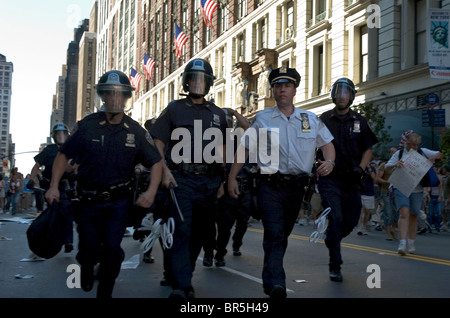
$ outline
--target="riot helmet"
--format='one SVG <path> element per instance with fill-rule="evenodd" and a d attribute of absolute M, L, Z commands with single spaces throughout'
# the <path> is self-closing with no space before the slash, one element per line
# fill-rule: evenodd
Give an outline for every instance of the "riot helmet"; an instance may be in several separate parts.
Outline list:
<path fill-rule="evenodd" d="M 67 126 L 65 124 L 61 123 L 57 123 L 52 129 L 52 133 L 51 134 L 54 141 L 56 145 L 62 145 L 66 140 L 69 134 L 69 130 Z"/>
<path fill-rule="evenodd" d="M 210 88 L 213 84 L 215 79 L 211 65 L 206 60 L 198 58 L 190 61 L 186 66 L 182 76 L 182 82 L 184 91 L 189 93 L 192 97 L 196 98 L 205 96 L 209 91 Z"/>
<path fill-rule="evenodd" d="M 339 109 L 344 109 L 350 106 L 353 102 L 356 94 L 356 90 L 354 84 L 350 79 L 346 78 L 339 78 L 333 85 L 331 89 L 330 95 L 333 101 Z M 348 100 L 347 104 L 342 105 L 338 105 L 340 101 L 341 103 Z"/>
<path fill-rule="evenodd" d="M 110 113 L 120 113 L 124 111 L 127 100 L 132 97 L 132 91 L 134 91 L 134 87 L 132 86 L 128 77 L 122 72 L 115 70 L 111 70 L 102 75 L 96 87 L 97 93 L 102 100 L 104 104 L 101 106 L 100 111 L 104 111 Z"/>

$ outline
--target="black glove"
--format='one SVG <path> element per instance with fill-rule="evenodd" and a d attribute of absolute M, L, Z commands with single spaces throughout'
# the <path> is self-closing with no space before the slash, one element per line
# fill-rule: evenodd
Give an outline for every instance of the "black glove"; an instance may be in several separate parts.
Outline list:
<path fill-rule="evenodd" d="M 27 189 L 32 190 L 34 189 L 35 185 L 35 184 L 34 180 L 32 180 L 30 179 L 27 184 L 26 187 Z"/>
<path fill-rule="evenodd" d="M 364 189 L 364 181 L 363 183 L 364 170 L 359 166 L 355 167 L 354 167 L 351 174 L 353 180 L 359 189 Z"/>

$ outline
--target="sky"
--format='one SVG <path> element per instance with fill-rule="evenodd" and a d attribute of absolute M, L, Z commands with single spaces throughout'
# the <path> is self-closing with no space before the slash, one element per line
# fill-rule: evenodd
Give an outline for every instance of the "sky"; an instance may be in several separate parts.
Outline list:
<path fill-rule="evenodd" d="M 25 175 L 30 172 L 35 163 L 33 158 L 37 153 L 41 143 L 45 143 L 50 135 L 50 122 L 53 96 L 56 92 L 56 86 L 58 79 L 62 72 L 62 65 L 66 63 L 66 57 L 68 45 L 74 38 L 74 30 L 83 19 L 89 19 L 90 11 L 94 0 L 0 0 L 0 54 L 6 55 L 6 60 L 13 63 L 10 132 L 12 136 L 12 142 L 15 143 L 16 162 L 15 166 Z"/>

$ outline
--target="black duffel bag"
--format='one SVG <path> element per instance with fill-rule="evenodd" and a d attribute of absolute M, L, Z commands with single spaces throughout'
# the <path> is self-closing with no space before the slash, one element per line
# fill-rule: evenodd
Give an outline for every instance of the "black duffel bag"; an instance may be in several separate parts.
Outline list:
<path fill-rule="evenodd" d="M 31 251 L 38 256 L 44 258 L 49 259 L 58 254 L 64 244 L 66 221 L 67 217 L 64 210 L 62 208 L 60 203 L 54 200 L 52 204 L 47 207 L 30 225 L 26 232 L 28 241 L 28 244 Z"/>

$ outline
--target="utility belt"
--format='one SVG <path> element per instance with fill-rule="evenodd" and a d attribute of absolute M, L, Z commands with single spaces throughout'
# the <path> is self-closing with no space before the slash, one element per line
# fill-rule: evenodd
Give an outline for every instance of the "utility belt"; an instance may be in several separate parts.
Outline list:
<path fill-rule="evenodd" d="M 77 191 L 78 198 L 81 202 L 100 203 L 105 203 L 112 202 L 126 198 L 131 198 L 133 187 L 131 180 L 126 182 L 122 183 L 109 187 L 99 190 L 88 190 L 78 186 Z"/>
<path fill-rule="evenodd" d="M 258 179 L 265 181 L 273 187 L 276 188 L 284 188 L 288 187 L 291 188 L 299 188 L 307 186 L 309 182 L 310 176 L 309 174 L 304 173 L 297 175 L 284 174 L 278 173 L 273 174 L 260 174 Z"/>
<path fill-rule="evenodd" d="M 219 164 L 204 164 L 188 163 L 184 163 L 176 164 L 172 163 L 168 165 L 170 170 L 177 171 L 184 175 L 191 174 L 202 175 L 206 175 L 212 177 L 220 176 L 223 169 Z"/>

